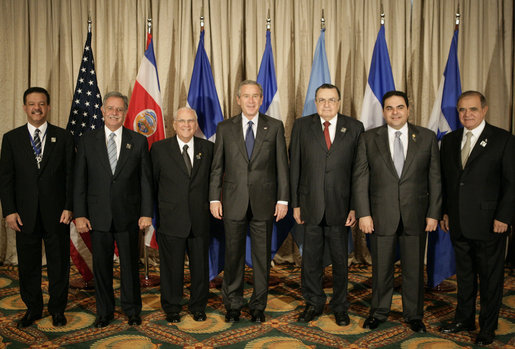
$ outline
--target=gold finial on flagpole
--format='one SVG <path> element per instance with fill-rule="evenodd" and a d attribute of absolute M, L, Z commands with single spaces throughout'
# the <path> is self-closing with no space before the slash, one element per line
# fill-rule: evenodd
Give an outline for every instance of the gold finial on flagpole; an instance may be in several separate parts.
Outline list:
<path fill-rule="evenodd" d="M 381 25 L 384 25 L 385 23 L 385 15 L 382 1 L 380 7 L 380 19 L 381 17 L 380 21 Z"/>
<path fill-rule="evenodd" d="M 271 27 L 270 9 L 268 9 L 268 13 L 266 21 L 266 27 L 267 31 L 270 31 Z"/>
<path fill-rule="evenodd" d="M 147 33 L 150 34 L 151 34 L 152 24 L 152 20 L 153 19 L 149 18 L 147 20 Z"/>
<path fill-rule="evenodd" d="M 321 28 L 322 30 L 325 29 L 325 22 L 324 13 L 324 9 L 322 9 L 321 22 Z"/>
<path fill-rule="evenodd" d="M 457 11 L 455 15 L 455 21 L 456 29 L 458 29 L 460 22 L 460 17 L 459 2 L 458 4 Z"/>
<path fill-rule="evenodd" d="M 201 32 L 204 31 L 204 7 L 203 3 L 201 9 L 200 22 Z"/>
<path fill-rule="evenodd" d="M 88 33 L 91 33 L 92 26 L 92 22 L 91 17 L 92 16 L 88 15 Z"/>

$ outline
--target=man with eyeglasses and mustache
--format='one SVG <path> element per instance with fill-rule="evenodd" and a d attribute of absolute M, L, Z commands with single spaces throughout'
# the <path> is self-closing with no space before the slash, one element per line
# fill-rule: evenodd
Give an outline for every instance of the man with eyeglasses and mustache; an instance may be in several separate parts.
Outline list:
<path fill-rule="evenodd" d="M 128 104 L 127 97 L 118 92 L 110 92 L 105 95 L 102 108 L 105 127 L 87 133 L 80 139 L 75 170 L 74 203 L 76 210 L 76 228 L 80 233 L 90 231 L 91 235 L 97 316 L 94 327 L 99 328 L 107 326 L 114 317 L 113 264 L 114 243 L 116 242 L 120 258 L 121 278 L 121 308 L 127 316 L 129 325 L 140 325 L 141 299 L 138 266 L 139 253 L 138 244 L 138 233 L 152 224 L 153 206 L 153 197 L 152 170 L 146 137 L 122 126 L 126 115 Z"/>
<path fill-rule="evenodd" d="M 323 84 L 316 90 L 315 101 L 318 113 L 295 120 L 293 128 L 290 147 L 290 157 L 291 165 L 290 176 L 292 205 L 296 222 L 304 226 L 304 237 L 301 280 L 302 284 L 302 293 L 306 303 L 306 307 L 299 317 L 299 322 L 308 322 L 321 315 L 327 299 L 322 287 L 324 243 L 327 243 L 330 251 L 333 277 L 333 295 L 330 305 L 335 317 L 335 322 L 341 327 L 349 324 L 347 293 L 348 275 L 348 241 L 349 227 L 354 225 L 356 221 L 351 202 L 351 188 L 352 166 L 360 134 L 365 130 L 362 123 L 352 118 L 339 113 L 340 103 L 340 91 L 335 85 Z"/>

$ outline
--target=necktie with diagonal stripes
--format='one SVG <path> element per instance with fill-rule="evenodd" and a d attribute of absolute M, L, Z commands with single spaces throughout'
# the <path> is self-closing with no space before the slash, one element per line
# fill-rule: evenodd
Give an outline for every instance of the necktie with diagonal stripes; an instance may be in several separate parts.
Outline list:
<path fill-rule="evenodd" d="M 109 138 L 107 146 L 109 161 L 113 175 L 115 172 L 117 161 L 117 152 L 115 140 L 116 134 L 114 133 L 109 134 Z"/>

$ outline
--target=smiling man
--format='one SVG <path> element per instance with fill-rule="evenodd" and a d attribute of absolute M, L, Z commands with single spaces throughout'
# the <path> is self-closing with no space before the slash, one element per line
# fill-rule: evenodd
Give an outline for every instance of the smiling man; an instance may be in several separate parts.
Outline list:
<path fill-rule="evenodd" d="M 250 227 L 254 279 L 254 291 L 249 303 L 252 322 L 265 322 L 264 310 L 267 304 L 268 285 L 271 257 L 271 239 L 274 217 L 276 222 L 284 218 L 287 212 L 289 195 L 288 174 L 288 164 L 283 126 L 282 122 L 258 112 L 263 100 L 262 87 L 256 81 L 246 80 L 239 84 L 237 102 L 243 113 L 219 123 L 217 129 L 210 183 L 210 211 L 215 218 L 224 220 L 226 246 L 224 275 L 222 294 L 227 313 L 225 318 L 226 322 L 237 322 L 244 304 L 243 289 L 246 237 L 247 231 Z"/>
<path fill-rule="evenodd" d="M 127 97 L 118 92 L 109 92 L 104 97 L 102 109 L 105 127 L 87 133 L 80 138 L 75 169 L 74 202 L 76 209 L 76 228 L 80 233 L 89 231 L 91 235 L 97 316 L 94 326 L 98 328 L 107 326 L 113 318 L 115 305 L 113 286 L 113 257 L 115 241 L 119 251 L 121 274 L 121 308 L 127 316 L 129 325 L 140 325 L 141 299 L 138 265 L 139 258 L 138 239 L 139 229 L 143 230 L 151 224 L 153 212 L 153 194 L 152 173 L 147 138 L 122 126 L 125 118 L 128 104 Z"/>
<path fill-rule="evenodd" d="M 17 325 L 21 328 L 32 325 L 35 320 L 41 318 L 43 309 L 43 297 L 41 285 L 42 240 L 45 245 L 49 286 L 49 297 L 48 308 L 54 326 L 64 326 L 67 322 L 64 312 L 67 304 L 69 277 L 69 246 L 70 242 L 69 225 L 72 218 L 72 188 L 74 149 L 72 136 L 66 131 L 47 122 L 47 117 L 50 110 L 50 96 L 44 88 L 32 87 L 25 91 L 23 99 L 23 109 L 27 116 L 27 123 L 5 134 L 3 138 L 0 162 L 0 196 L 7 225 L 16 232 L 16 244 L 21 297 L 28 309 Z"/>
<path fill-rule="evenodd" d="M 480 345 L 487 345 L 493 342 L 503 295 L 504 259 L 507 232 L 515 211 L 515 144 L 513 135 L 506 131 L 486 123 L 485 119 L 488 109 L 485 97 L 478 91 L 466 91 L 459 97 L 457 105 L 460 121 L 464 127 L 445 136 L 442 140 L 441 154 L 442 160 L 442 174 L 444 199 L 442 229 L 450 232 L 456 258 L 456 273 L 458 286 L 457 305 L 454 321 L 439 330 L 444 333 L 454 333 L 462 331 L 471 331 L 475 329 L 476 300 L 478 288 L 477 277 L 480 283 L 480 308 L 479 321 L 480 331 L 475 342 Z"/>
<path fill-rule="evenodd" d="M 206 321 L 205 309 L 207 304 L 209 289 L 208 255 L 210 224 L 209 200 L 208 199 L 210 171 L 213 153 L 213 143 L 206 140 L 194 137 L 198 125 L 196 112 L 192 109 L 185 107 L 179 109 L 174 117 L 173 127 L 177 135 L 152 144 L 151 152 L 153 173 L 158 205 L 157 226 L 160 258 L 161 292 L 161 304 L 168 322 L 176 323 L 181 321 L 180 313 L 182 306 L 185 252 L 188 252 L 191 279 L 190 298 L 188 307 L 195 321 Z"/>
<path fill-rule="evenodd" d="M 423 322 L 424 288 L 424 261 L 426 233 L 436 230 L 441 208 L 441 191 L 440 160 L 436 136 L 431 130 L 408 123 L 409 105 L 406 93 L 399 91 L 389 91 L 382 98 L 383 114 L 386 124 L 363 133 L 360 137 L 353 174 L 353 195 L 360 229 L 366 234 L 370 234 L 372 265 L 372 296 L 370 313 L 362 327 L 373 330 L 386 320 L 390 310 L 393 292 L 394 268 L 396 246 L 399 242 L 402 270 L 402 294 L 403 316 L 413 331 L 418 332 L 427 331 Z"/>

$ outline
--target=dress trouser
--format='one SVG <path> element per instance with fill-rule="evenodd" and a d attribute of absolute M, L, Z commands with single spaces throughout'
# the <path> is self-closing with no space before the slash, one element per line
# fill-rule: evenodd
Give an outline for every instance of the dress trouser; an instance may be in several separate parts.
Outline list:
<path fill-rule="evenodd" d="M 95 280 L 95 294 L 97 314 L 98 317 L 108 317 L 113 315 L 115 305 L 113 285 L 113 267 L 114 243 L 116 242 L 118 249 L 121 273 L 121 306 L 124 313 L 128 316 L 139 315 L 142 307 L 138 263 L 139 256 L 138 243 L 138 236 L 139 230 L 137 228 L 132 231 L 128 231 L 120 232 L 112 230 L 108 232 L 93 230 L 91 232 L 91 237 L 93 257 L 93 268 Z"/>
<path fill-rule="evenodd" d="M 196 237 L 191 234 L 186 238 L 176 237 L 160 233 L 158 233 L 159 250 L 160 254 L 161 296 L 161 304 L 164 311 L 167 314 L 180 312 L 182 308 L 181 304 L 183 295 L 184 265 L 185 253 L 188 252 L 191 284 L 190 291 L 190 298 L 188 306 L 190 312 L 205 311 L 207 303 L 209 291 L 209 275 L 208 256 L 209 238 L 204 236 Z"/>
<path fill-rule="evenodd" d="M 348 238 L 349 228 L 341 225 L 335 226 L 329 226 L 325 224 L 325 219 L 318 225 L 304 225 L 304 236 L 301 279 L 302 285 L 302 292 L 306 305 L 310 305 L 314 306 L 317 312 L 322 312 L 326 301 L 326 296 L 323 290 L 323 281 L 324 267 L 323 262 L 324 248 L 327 243 L 330 253 L 332 266 L 333 286 L 333 294 L 330 305 L 333 312 L 338 312 L 347 311 L 349 304 L 347 297 L 348 275 Z"/>
<path fill-rule="evenodd" d="M 426 237 L 426 233 L 422 232 L 418 235 L 407 235 L 404 230 L 402 222 L 400 222 L 396 234 L 392 236 L 383 236 L 379 235 L 375 232 L 370 235 L 372 263 L 372 297 L 370 315 L 382 321 L 386 320 L 391 307 L 393 293 L 394 275 L 394 265 L 396 257 L 396 246 L 399 242 L 400 250 L 400 257 L 402 269 L 402 296 L 403 316 L 406 321 L 419 320 L 423 319 L 424 291 L 424 260 Z"/>
<path fill-rule="evenodd" d="M 42 270 L 42 241 L 44 241 L 47 264 L 47 273 L 49 282 L 48 291 L 49 295 L 48 310 L 50 314 L 59 313 L 63 313 L 66 307 L 69 287 L 70 251 L 70 244 L 69 225 L 60 224 L 56 231 L 49 232 L 45 230 L 41 221 L 39 211 L 34 231 L 30 232 L 24 231 L 22 226 L 21 232 L 16 232 L 16 246 L 18 258 L 19 269 L 20 295 L 28 310 L 34 316 L 41 315 L 43 310 L 43 298 L 41 286 Z"/>
<path fill-rule="evenodd" d="M 224 278 L 222 288 L 222 293 L 224 304 L 227 310 L 240 310 L 244 304 L 243 296 L 245 264 L 246 238 L 248 229 L 250 230 L 251 244 L 251 252 L 253 267 L 253 279 L 254 289 L 249 304 L 251 310 L 264 310 L 267 304 L 268 286 L 271 258 L 271 238 L 273 227 L 273 219 L 262 221 L 256 220 L 253 218 L 249 208 L 247 215 L 243 220 L 230 220 L 224 217 L 225 239 L 225 257 Z"/>
<path fill-rule="evenodd" d="M 462 235 L 452 238 L 456 258 L 457 292 L 457 305 L 455 317 L 455 321 L 471 325 L 475 325 L 476 301 L 478 286 L 477 278 L 479 277 L 480 305 L 479 324 L 481 333 L 492 335 L 497 327 L 499 313 L 502 301 L 504 280 L 504 256 L 506 245 L 506 234 L 497 234 L 490 240 L 478 240 L 468 239 Z"/>

